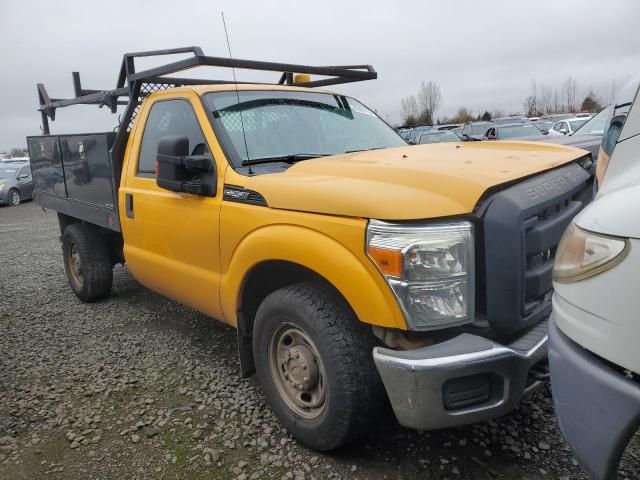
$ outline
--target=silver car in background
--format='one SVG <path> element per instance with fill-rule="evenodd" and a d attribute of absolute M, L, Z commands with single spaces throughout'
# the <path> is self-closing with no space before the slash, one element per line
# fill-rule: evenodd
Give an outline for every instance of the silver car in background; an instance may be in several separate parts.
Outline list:
<path fill-rule="evenodd" d="M 0 162 L 0 205 L 18 206 L 23 200 L 32 198 L 33 190 L 33 182 L 30 165 L 22 162 Z"/>

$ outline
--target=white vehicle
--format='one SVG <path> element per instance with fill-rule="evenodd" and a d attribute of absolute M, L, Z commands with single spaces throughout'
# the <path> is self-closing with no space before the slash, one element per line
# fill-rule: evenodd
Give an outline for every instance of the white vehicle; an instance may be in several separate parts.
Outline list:
<path fill-rule="evenodd" d="M 623 91 L 621 99 L 617 99 L 603 136 L 596 172 L 596 181 L 599 189 L 593 202 L 577 215 L 566 231 L 557 249 L 553 274 L 554 282 L 553 312 L 549 328 L 549 356 L 554 403 L 560 427 L 579 461 L 592 478 L 602 480 L 615 478 L 620 459 L 629 441 L 640 426 L 640 249 L 640 161 L 640 106 L 636 83 Z"/>
<path fill-rule="evenodd" d="M 589 117 L 584 117 L 565 119 L 556 122 L 549 130 L 549 136 L 559 136 L 568 135 L 572 134 L 583 125 L 592 117 L 588 116 Z"/>

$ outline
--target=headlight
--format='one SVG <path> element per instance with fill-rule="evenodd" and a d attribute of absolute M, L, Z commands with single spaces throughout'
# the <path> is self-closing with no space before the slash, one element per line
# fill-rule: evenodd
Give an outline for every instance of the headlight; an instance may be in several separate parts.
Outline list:
<path fill-rule="evenodd" d="M 571 283 L 591 277 L 612 268 L 625 258 L 629 250 L 629 240 L 594 233 L 581 229 L 572 222 L 565 232 L 559 244 L 556 254 L 553 275 L 554 281 L 561 283 Z"/>
<path fill-rule="evenodd" d="M 470 222 L 462 221 L 424 225 L 394 224 L 371 220 L 367 229 L 367 254 L 383 274 L 399 301 L 411 330 L 426 330 L 443 328 L 472 322 L 474 315 L 474 261 L 473 226 Z"/>

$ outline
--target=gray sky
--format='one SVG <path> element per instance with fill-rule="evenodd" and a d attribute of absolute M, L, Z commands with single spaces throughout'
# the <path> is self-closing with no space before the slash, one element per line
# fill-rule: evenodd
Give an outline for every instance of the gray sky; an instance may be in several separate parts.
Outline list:
<path fill-rule="evenodd" d="M 208 55 L 227 56 L 220 14 L 223 9 L 230 33 L 232 51 L 235 57 L 319 65 L 369 63 L 379 72 L 379 80 L 333 88 L 361 99 L 388 121 L 397 122 L 401 117 L 400 99 L 416 92 L 421 80 L 434 80 L 441 85 L 443 104 L 436 116 L 453 114 L 463 104 L 475 113 L 484 109 L 521 110 L 533 79 L 558 89 L 569 74 L 575 78 L 581 98 L 589 87 L 604 92 L 614 79 L 618 85 L 640 68 L 640 2 L 633 0 L 599 1 L 583 0 L 483 0 L 381 2 L 372 0 L 308 2 L 302 1 L 230 1 L 158 0 L 54 1 L 0 1 L 0 150 L 27 144 L 23 137 L 39 133 L 40 118 L 37 109 L 36 82 L 44 82 L 52 98 L 72 96 L 71 70 L 80 71 L 84 88 L 114 88 L 123 52 L 200 45 Z M 118 117 L 89 105 L 59 110 L 51 129 L 55 133 L 109 130 L 116 125 Z M 251 72 L 237 71 L 238 80 L 252 80 Z M 209 77 L 227 75 L 209 71 Z"/>

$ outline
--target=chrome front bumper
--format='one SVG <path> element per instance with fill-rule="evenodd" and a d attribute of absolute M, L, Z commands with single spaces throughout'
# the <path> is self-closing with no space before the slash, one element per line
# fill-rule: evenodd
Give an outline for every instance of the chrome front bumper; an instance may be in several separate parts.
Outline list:
<path fill-rule="evenodd" d="M 547 358 L 547 319 L 529 330 L 520 338 L 506 346 L 482 337 L 465 333 L 443 343 L 410 351 L 397 351 L 376 347 L 373 352 L 374 360 L 399 423 L 407 427 L 423 430 L 437 429 L 472 423 L 497 417 L 507 413 L 515 407 L 525 393 L 537 386 L 540 382 L 530 382 L 529 373 L 534 364 Z"/>

